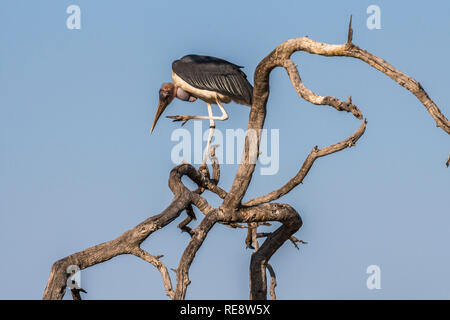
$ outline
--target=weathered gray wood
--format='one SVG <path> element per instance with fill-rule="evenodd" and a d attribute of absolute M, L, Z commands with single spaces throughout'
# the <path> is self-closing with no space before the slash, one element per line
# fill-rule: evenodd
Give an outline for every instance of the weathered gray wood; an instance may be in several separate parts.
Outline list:
<path fill-rule="evenodd" d="M 354 145 L 365 132 L 367 120 L 363 121 L 357 130 L 349 137 L 335 144 L 319 149 L 316 145 L 306 158 L 297 174 L 283 186 L 269 193 L 241 203 L 251 181 L 259 151 L 260 133 L 264 125 L 269 94 L 269 75 L 276 66 L 285 68 L 293 85 L 299 96 L 315 105 L 328 105 L 339 111 L 351 112 L 357 119 L 363 120 L 362 112 L 353 104 L 350 96 L 346 101 L 329 96 L 319 96 L 304 86 L 295 64 L 289 58 L 296 50 L 324 56 L 341 56 L 357 58 L 382 72 L 414 94 L 425 107 L 438 126 L 450 134 L 450 123 L 418 82 L 395 68 L 382 59 L 352 44 L 353 31 L 350 23 L 346 44 L 334 45 L 318 42 L 305 37 L 292 39 L 282 43 L 260 62 L 255 70 L 252 108 L 249 115 L 248 126 L 256 135 L 246 137 L 242 159 L 231 188 L 228 192 L 219 187 L 220 169 L 213 148 L 211 154 L 213 173 L 210 179 L 208 168 L 204 166 L 197 169 L 189 164 L 182 164 L 172 169 L 169 179 L 169 187 L 175 196 L 168 207 L 159 214 L 149 218 L 124 233 L 115 239 L 92 247 L 58 260 L 53 264 L 43 298 L 48 299 L 61 299 L 65 295 L 67 276 L 66 271 L 68 266 L 75 265 L 82 269 L 107 261 L 121 254 L 132 254 L 152 264 L 160 271 L 166 293 L 171 299 L 184 299 L 189 282 L 189 270 L 197 252 L 216 223 L 220 223 L 235 228 L 245 228 L 241 223 L 248 224 L 248 236 L 246 242 L 249 248 L 253 242 L 255 250 L 250 258 L 250 299 L 267 299 L 266 268 L 271 276 L 271 297 L 275 298 L 276 279 L 274 271 L 269 262 L 272 255 L 289 239 L 298 249 L 296 242 L 303 242 L 292 235 L 303 225 L 300 216 L 289 204 L 271 203 L 291 191 L 302 182 L 317 159 L 345 149 Z M 189 218 L 180 224 L 180 228 L 189 232 L 191 238 L 180 260 L 176 273 L 176 284 L 174 290 L 167 267 L 160 261 L 161 256 L 153 256 L 140 248 L 141 243 L 151 234 L 164 227 L 177 218 L 184 210 L 188 213 Z M 257 233 L 257 226 L 269 221 L 277 221 L 281 223 L 281 227 L 270 233 Z M 224 200 L 218 208 L 213 208 L 202 195 L 205 190 L 209 190 Z M 194 217 L 192 205 L 196 207 L 205 215 L 195 230 L 186 226 Z M 183 176 L 187 176 L 198 185 L 198 189 L 191 191 L 180 181 Z M 81 299 L 80 290 L 72 291 L 74 299 Z M 260 247 L 257 238 L 266 238 Z"/>

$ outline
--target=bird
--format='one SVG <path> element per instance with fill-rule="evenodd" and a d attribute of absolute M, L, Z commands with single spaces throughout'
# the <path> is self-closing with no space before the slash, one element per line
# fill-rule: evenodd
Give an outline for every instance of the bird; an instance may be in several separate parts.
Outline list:
<path fill-rule="evenodd" d="M 166 108 L 176 98 L 188 102 L 193 102 L 199 99 L 205 102 L 208 110 L 208 116 L 183 115 L 167 116 L 175 121 L 183 121 L 182 126 L 190 119 L 200 119 L 209 120 L 210 126 L 209 135 L 203 158 L 202 165 L 205 165 L 215 127 L 215 120 L 224 121 L 230 118 L 222 104 L 227 104 L 233 101 L 241 105 L 252 107 L 253 87 L 247 79 L 246 75 L 242 70 L 243 66 L 237 65 L 220 58 L 209 56 L 189 54 L 173 62 L 171 71 L 172 77 L 172 82 L 166 82 L 161 85 L 159 92 L 159 100 L 156 112 L 151 129 L 152 133 L 158 120 Z M 222 116 L 214 116 L 212 110 L 212 104 L 217 104 L 222 113 Z"/>

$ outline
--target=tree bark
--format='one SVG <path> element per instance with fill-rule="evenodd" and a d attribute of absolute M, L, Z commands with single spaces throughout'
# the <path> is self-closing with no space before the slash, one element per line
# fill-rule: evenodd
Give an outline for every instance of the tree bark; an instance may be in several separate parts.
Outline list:
<path fill-rule="evenodd" d="M 293 236 L 302 226 L 301 217 L 291 205 L 271 202 L 290 192 L 302 182 L 317 159 L 341 151 L 354 145 L 364 134 L 367 122 L 359 108 L 352 103 L 351 97 L 344 101 L 330 96 L 320 96 L 305 87 L 300 77 L 297 67 L 289 58 L 294 52 L 301 51 L 328 57 L 337 56 L 352 57 L 365 62 L 386 75 L 415 95 L 442 130 L 450 135 L 450 123 L 430 98 L 419 82 L 398 70 L 384 60 L 360 48 L 352 43 L 353 32 L 350 21 L 347 42 L 339 45 L 317 42 L 306 37 L 291 39 L 280 44 L 258 64 L 254 76 L 253 104 L 249 115 L 248 131 L 240 164 L 231 188 L 228 192 L 219 187 L 220 169 L 212 147 L 211 155 L 213 172 L 211 178 L 207 167 L 196 168 L 189 164 L 178 165 L 170 172 L 169 187 L 175 196 L 167 208 L 159 214 L 151 217 L 112 240 L 75 253 L 57 261 L 52 266 L 49 279 L 43 295 L 43 299 L 62 299 L 67 288 L 68 268 L 74 265 L 81 270 L 106 261 L 123 254 L 131 254 L 148 262 L 157 268 L 161 274 L 166 294 L 172 299 L 184 299 L 190 282 L 189 270 L 197 252 L 216 223 L 220 223 L 233 228 L 247 228 L 241 224 L 248 224 L 247 246 L 255 249 L 251 257 L 249 277 L 250 299 L 267 299 L 267 282 L 266 269 L 270 271 L 271 281 L 270 294 L 275 299 L 276 278 L 274 270 L 269 261 L 273 254 L 289 239 L 298 249 L 297 242 L 303 242 Z M 335 144 L 322 148 L 315 146 L 304 161 L 297 174 L 284 185 L 265 195 L 262 195 L 242 203 L 244 197 L 250 184 L 259 153 L 260 136 L 266 116 L 269 93 L 269 76 L 272 70 L 277 67 L 285 68 L 292 84 L 300 97 L 316 105 L 327 105 L 337 110 L 351 113 L 356 119 L 363 120 L 358 129 L 349 137 Z M 174 288 L 167 268 L 161 260 L 162 255 L 154 256 L 140 248 L 143 241 L 154 232 L 166 226 L 180 216 L 184 210 L 189 216 L 178 226 L 190 234 L 191 238 L 181 257 L 176 273 L 176 284 Z M 224 200 L 218 208 L 213 208 L 202 195 L 207 189 Z M 270 221 L 280 222 L 281 226 L 272 233 L 257 233 L 257 227 Z M 195 216 L 192 206 L 197 207 L 205 216 L 195 229 L 188 228 L 188 224 Z M 197 190 L 191 191 L 180 180 L 185 175 L 198 185 Z M 72 290 L 73 299 L 81 299 L 80 289 Z M 265 237 L 263 244 L 259 247 L 257 237 Z"/>

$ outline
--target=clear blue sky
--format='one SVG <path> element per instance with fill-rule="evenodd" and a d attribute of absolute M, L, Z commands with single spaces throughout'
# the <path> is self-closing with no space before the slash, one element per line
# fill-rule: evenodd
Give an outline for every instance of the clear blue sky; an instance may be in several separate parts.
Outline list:
<path fill-rule="evenodd" d="M 345 43 L 349 16 L 353 13 L 354 43 L 381 57 L 419 81 L 448 118 L 450 114 L 449 67 L 450 4 L 446 2 L 392 1 L 87 1 L 32 1 L 1 0 L 0 8 L 0 299 L 41 299 L 53 262 L 67 255 L 111 239 L 167 207 L 173 196 L 166 183 L 172 166 L 170 133 L 180 125 L 162 118 L 153 135 L 149 134 L 161 83 L 170 80 L 171 61 L 189 53 L 217 56 L 244 66 L 251 83 L 256 64 L 283 40 L 306 35 L 313 39 L 331 43 Z M 293 55 L 306 85 L 319 94 L 345 98 L 350 95 L 368 119 L 367 131 L 355 147 L 318 160 L 302 185 L 280 200 L 298 209 L 305 224 L 295 236 L 309 242 L 298 251 L 288 242 L 270 260 L 278 276 L 277 294 L 280 299 L 357 299 L 450 298 L 450 209 L 450 171 L 444 165 L 450 150 L 450 138 L 436 124 L 413 95 L 384 75 L 360 61 L 347 58 L 328 58 L 299 53 Z M 265 128 L 280 129 L 280 171 L 274 176 L 255 175 L 246 198 L 271 191 L 293 176 L 312 147 L 332 144 L 350 135 L 361 123 L 349 114 L 308 104 L 298 98 L 284 70 L 278 69 L 271 74 L 271 91 Z M 245 249 L 245 232 L 216 225 L 192 264 L 187 299 L 248 298 L 248 268 L 251 251 Z M 82 287 L 89 292 L 85 299 L 166 299 L 160 275 L 154 267 L 133 256 L 122 256 L 82 271 Z M 153 254 L 163 254 L 166 265 L 175 269 L 189 238 L 175 227 L 184 216 L 149 237 L 142 246 Z M 219 129 L 247 127 L 248 108 L 229 104 L 230 120 L 216 124 Z M 204 104 L 175 101 L 165 114 L 207 114 Z M 381 267 L 381 290 L 366 289 L 366 268 L 373 263 Z M 81 30 L 66 29 L 67 7 L 73 3 L 81 7 Z M 368 30 L 366 8 L 373 3 L 381 7 L 381 30 Z M 222 165 L 222 188 L 230 188 L 237 165 Z M 220 202 L 208 196 L 214 206 Z M 193 123 L 184 126 L 192 131 Z"/>

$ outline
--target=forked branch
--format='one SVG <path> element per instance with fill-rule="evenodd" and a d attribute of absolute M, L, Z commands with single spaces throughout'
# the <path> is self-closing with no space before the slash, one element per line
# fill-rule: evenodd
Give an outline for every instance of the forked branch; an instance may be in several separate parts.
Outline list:
<path fill-rule="evenodd" d="M 385 74 L 415 95 L 424 106 L 440 128 L 450 135 L 450 123 L 422 87 L 419 82 L 398 70 L 384 60 L 364 50 L 353 44 L 353 31 L 350 20 L 347 43 L 337 45 L 318 42 L 305 37 L 292 39 L 282 43 L 260 62 L 255 70 L 254 81 L 253 102 L 248 121 L 248 132 L 256 132 L 256 139 L 247 135 L 241 162 L 232 185 L 228 192 L 219 187 L 220 169 L 213 149 L 211 154 L 213 173 L 211 178 L 207 166 L 197 169 L 189 164 L 183 164 L 175 167 L 170 173 L 169 186 L 174 195 L 171 204 L 159 214 L 149 218 L 115 239 L 70 255 L 54 263 L 50 275 L 44 294 L 43 299 L 61 299 L 65 294 L 68 266 L 77 265 L 81 270 L 123 254 L 132 254 L 155 266 L 161 274 L 166 294 L 173 299 L 184 299 L 189 282 L 189 269 L 199 249 L 216 222 L 239 230 L 246 227 L 240 224 L 249 224 L 247 244 L 252 243 L 255 249 L 251 257 L 250 270 L 250 299 L 267 299 L 267 286 L 266 269 L 271 277 L 270 294 L 275 299 L 276 276 L 269 261 L 272 256 L 288 239 L 295 244 L 300 241 L 293 235 L 302 225 L 302 220 L 296 210 L 289 205 L 273 202 L 291 191 L 303 181 L 317 159 L 343 150 L 354 145 L 366 131 L 366 119 L 351 136 L 337 143 L 320 149 L 316 145 L 305 159 L 298 173 L 283 186 L 265 195 L 259 196 L 241 204 L 250 183 L 259 153 L 260 134 L 265 122 L 267 101 L 269 96 L 269 75 L 276 66 L 285 68 L 292 84 L 299 96 L 315 105 L 328 105 L 339 111 L 351 112 L 357 119 L 363 119 L 362 113 L 350 97 L 345 101 L 329 96 L 319 96 L 305 86 L 302 81 L 296 66 L 290 58 L 294 52 L 301 51 L 328 57 L 335 56 L 353 57 L 361 60 Z M 176 270 L 176 284 L 174 289 L 167 268 L 160 259 L 163 256 L 154 256 L 139 248 L 143 241 L 152 233 L 166 226 L 180 216 L 183 211 L 188 212 L 188 218 L 179 225 L 181 229 L 190 233 L 191 237 Z M 280 227 L 271 233 L 257 233 L 258 224 L 267 224 L 268 220 L 282 223 Z M 217 208 L 212 207 L 202 195 L 205 190 L 209 190 L 223 200 L 222 204 Z M 186 225 L 195 217 L 193 206 L 197 207 L 204 215 L 199 225 L 193 230 Z M 182 176 L 187 176 L 199 187 L 191 192 L 181 181 Z M 266 238 L 260 247 L 257 241 L 258 235 Z M 71 291 L 75 299 L 81 299 L 80 292 Z M 446 165 L 450 164 L 450 156 Z"/>

